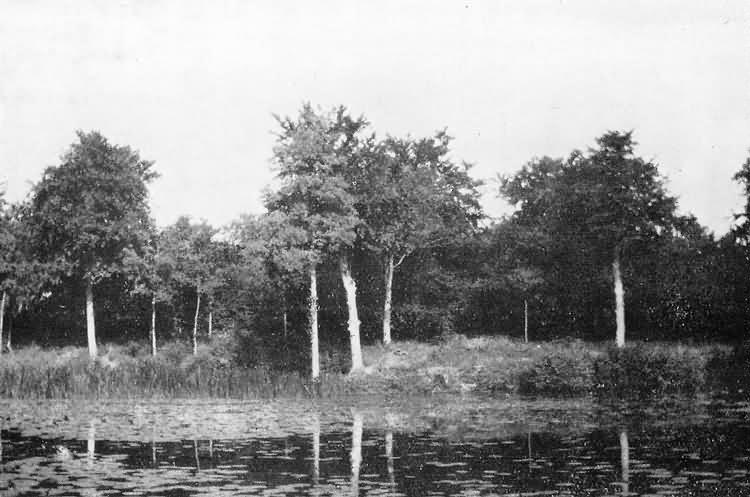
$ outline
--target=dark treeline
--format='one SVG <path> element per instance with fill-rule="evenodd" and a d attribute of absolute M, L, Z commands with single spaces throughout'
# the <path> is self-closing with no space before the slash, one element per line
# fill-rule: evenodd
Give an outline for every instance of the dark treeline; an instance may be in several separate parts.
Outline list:
<path fill-rule="evenodd" d="M 431 340 L 451 333 L 501 335 L 540 340 L 571 337 L 589 340 L 743 340 L 748 318 L 748 221 L 740 215 L 734 230 L 716 240 L 693 216 L 678 214 L 676 199 L 668 192 L 655 164 L 637 157 L 631 132 L 607 132 L 586 152 L 575 150 L 566 158 L 534 158 L 514 175 L 500 178 L 498 193 L 517 207 L 514 215 L 490 223 L 479 205 L 478 182 L 469 175 L 470 166 L 451 159 L 450 137 L 442 131 L 425 138 L 375 137 L 364 117 L 354 118 L 342 107 L 326 113 L 306 105 L 295 118 L 278 118 L 278 138 L 273 154 L 280 187 L 266 194 L 266 214 L 246 216 L 223 228 L 184 218 L 158 231 L 150 217 L 147 185 L 156 175 L 151 164 L 129 147 L 113 145 L 97 132 L 82 133 L 56 166 L 48 168 L 25 201 L 14 206 L 3 202 L 0 235 L 1 330 L 4 349 L 34 342 L 59 345 L 87 345 L 94 356 L 97 343 L 139 341 L 155 348 L 166 340 L 182 340 L 196 347 L 214 333 L 231 336 L 241 344 L 249 364 L 277 357 L 299 369 L 315 370 L 318 350 L 350 350 L 352 370 L 362 367 L 358 344 L 398 339 Z M 750 159 L 734 178 L 750 190 Z"/>

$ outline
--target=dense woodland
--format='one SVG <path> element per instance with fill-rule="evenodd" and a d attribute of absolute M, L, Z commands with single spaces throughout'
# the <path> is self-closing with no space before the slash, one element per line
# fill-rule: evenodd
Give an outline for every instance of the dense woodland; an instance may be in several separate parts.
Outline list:
<path fill-rule="evenodd" d="M 97 132 L 80 133 L 56 167 L 48 167 L 23 203 L 0 202 L 0 280 L 3 353 L 32 342 L 53 345 L 87 344 L 93 356 L 99 343 L 138 341 L 157 349 L 167 340 L 191 342 L 194 348 L 213 334 L 230 335 L 246 348 L 248 362 L 283 358 L 294 367 L 316 371 L 319 350 L 348 350 L 353 370 L 362 368 L 361 344 L 402 339 L 434 340 L 455 333 L 511 336 L 536 341 L 569 338 L 623 342 L 627 340 L 743 341 L 748 320 L 750 223 L 746 214 L 738 214 L 734 229 L 718 240 L 692 216 L 681 214 L 656 165 L 639 157 L 632 132 L 606 132 L 587 150 L 574 149 L 565 158 L 533 158 L 512 176 L 497 178 L 498 193 L 517 208 L 511 216 L 498 220 L 487 219 L 479 202 L 479 181 L 470 175 L 470 166 L 451 157 L 451 138 L 444 130 L 427 137 L 377 137 L 364 117 L 353 117 L 343 106 L 326 112 L 306 104 L 295 117 L 278 117 L 273 162 L 278 182 L 265 196 L 266 213 L 244 216 L 227 226 L 216 227 L 184 217 L 162 229 L 156 229 L 148 206 L 148 184 L 157 176 L 152 164 L 132 148 L 113 144 Z M 750 158 L 735 176 L 750 200 Z"/>

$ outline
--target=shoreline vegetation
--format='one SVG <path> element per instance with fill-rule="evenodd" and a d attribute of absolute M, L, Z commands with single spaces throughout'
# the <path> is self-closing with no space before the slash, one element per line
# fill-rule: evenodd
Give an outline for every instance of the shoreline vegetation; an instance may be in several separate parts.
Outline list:
<path fill-rule="evenodd" d="M 621 348 L 602 343 L 569 340 L 538 343 L 527 343 L 502 337 L 468 337 L 453 335 L 432 343 L 405 341 L 363 347 L 364 370 L 345 373 L 342 367 L 349 359 L 323 350 L 320 382 L 311 383 L 308 372 L 291 370 L 290 364 L 307 364 L 292 357 L 285 365 L 272 360 L 280 355 L 277 351 L 255 351 L 251 362 L 242 347 L 230 337 L 214 337 L 210 344 L 201 345 L 194 356 L 189 344 L 174 342 L 164 344 L 157 356 L 152 356 L 146 344 L 104 345 L 95 361 L 91 361 L 86 348 L 69 347 L 55 348 L 26 347 L 0 357 L 0 397 L 22 399 L 111 398 L 223 398 L 246 399 L 283 398 L 331 398 L 361 395 L 403 396 L 446 393 L 498 397 L 511 395 L 557 397 L 649 398 L 673 395 L 693 395 L 703 392 L 744 393 L 750 383 L 749 349 L 719 344 L 699 345 L 635 342 Z"/>

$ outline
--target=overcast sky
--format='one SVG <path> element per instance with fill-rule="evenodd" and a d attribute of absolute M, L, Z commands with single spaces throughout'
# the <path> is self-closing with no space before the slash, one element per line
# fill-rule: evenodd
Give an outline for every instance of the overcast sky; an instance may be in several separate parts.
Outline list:
<path fill-rule="evenodd" d="M 378 134 L 425 136 L 445 126 L 454 137 L 453 158 L 474 163 L 473 175 L 488 180 L 483 200 L 487 213 L 498 217 L 509 209 L 496 195 L 495 174 L 514 172 L 535 155 L 565 156 L 575 148 L 584 149 L 606 130 L 634 130 L 640 156 L 656 160 L 683 212 L 691 212 L 720 235 L 743 203 L 731 178 L 748 155 L 750 144 L 750 3 L 746 1 L 496 1 L 265 1 L 0 1 L 0 178 L 7 181 L 7 198 L 21 200 L 46 166 L 59 164 L 59 157 L 75 139 L 75 129 L 99 130 L 114 143 L 130 145 L 154 163 L 161 176 L 152 186 L 152 212 L 161 227 L 185 213 L 220 226 L 246 212 L 262 212 L 262 190 L 273 178 L 270 162 L 275 125 L 272 114 L 293 115 L 305 100 L 325 108 L 343 103 L 355 114 L 365 114 Z"/>

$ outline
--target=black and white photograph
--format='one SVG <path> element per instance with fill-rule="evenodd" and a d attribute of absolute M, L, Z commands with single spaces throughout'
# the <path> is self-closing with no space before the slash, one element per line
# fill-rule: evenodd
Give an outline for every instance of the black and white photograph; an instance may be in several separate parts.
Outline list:
<path fill-rule="evenodd" d="M 193 496 L 750 497 L 750 2 L 746 0 L 256 0 L 0 0 L 0 497 Z"/>

